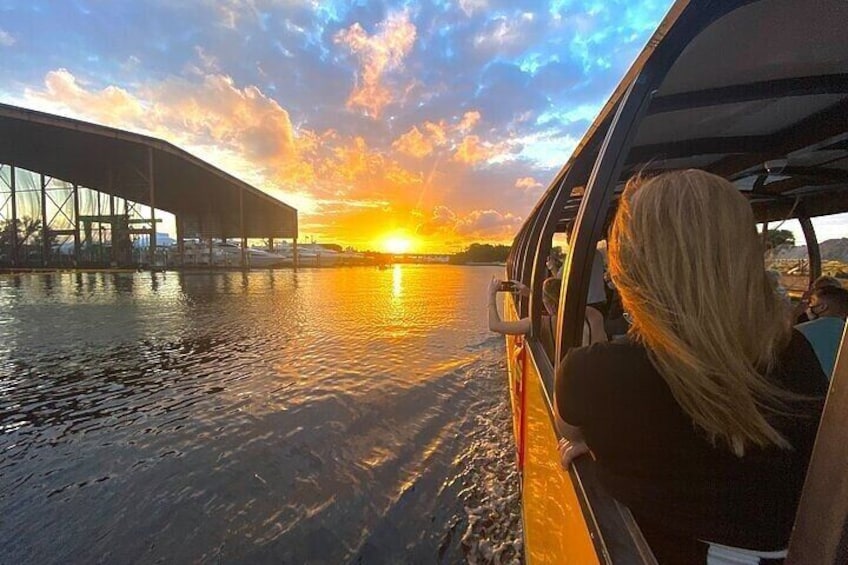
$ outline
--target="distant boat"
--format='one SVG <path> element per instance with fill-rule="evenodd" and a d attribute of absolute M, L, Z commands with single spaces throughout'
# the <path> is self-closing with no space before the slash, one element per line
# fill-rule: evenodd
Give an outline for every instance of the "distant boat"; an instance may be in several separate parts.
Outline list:
<path fill-rule="evenodd" d="M 184 264 L 189 265 L 231 266 L 236 267 L 241 265 L 242 248 L 238 245 L 233 243 L 214 242 L 210 247 L 208 243 L 187 241 L 184 244 Z M 254 248 L 246 248 L 245 253 L 245 263 L 248 268 L 266 268 L 288 266 L 292 264 L 291 260 L 282 255 L 269 252 L 270 251 Z"/>
<path fill-rule="evenodd" d="M 364 254 L 350 250 L 342 251 L 337 251 L 320 245 L 314 242 L 297 245 L 298 266 L 332 266 L 342 264 L 358 263 L 363 262 L 365 258 Z M 294 247 L 287 242 L 282 242 L 278 245 L 275 245 L 274 252 L 293 262 Z"/>

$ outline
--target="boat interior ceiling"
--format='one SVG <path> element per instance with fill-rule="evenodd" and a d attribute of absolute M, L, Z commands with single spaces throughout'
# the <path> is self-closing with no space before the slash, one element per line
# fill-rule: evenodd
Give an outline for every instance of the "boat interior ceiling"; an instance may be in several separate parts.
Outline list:
<path fill-rule="evenodd" d="M 764 0 L 743 5 L 709 25 L 686 46 L 649 102 L 619 177 L 616 194 L 620 194 L 627 179 L 637 174 L 652 175 L 667 170 L 691 168 L 705 169 L 730 179 L 749 197 L 759 222 L 780 221 L 790 217 L 813 217 L 848 211 L 848 154 L 848 43 L 843 36 L 848 18 L 848 1 L 817 2 L 814 11 L 804 2 L 785 0 Z M 567 231 L 577 214 L 581 192 L 572 191 L 559 220 L 557 231 Z M 596 127 L 581 144 L 580 152 L 599 146 L 607 128 Z M 561 173 L 551 189 L 565 176 Z"/>

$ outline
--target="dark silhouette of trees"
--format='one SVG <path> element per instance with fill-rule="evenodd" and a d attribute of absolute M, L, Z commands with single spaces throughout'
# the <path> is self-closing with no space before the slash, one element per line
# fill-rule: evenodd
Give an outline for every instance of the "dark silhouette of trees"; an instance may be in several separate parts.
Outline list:
<path fill-rule="evenodd" d="M 498 263 L 505 262 L 510 250 L 511 246 L 473 243 L 463 252 L 458 253 L 452 256 L 451 262 L 456 264 L 473 263 Z"/>
<path fill-rule="evenodd" d="M 785 244 L 795 246 L 795 238 L 792 231 L 780 229 L 778 230 L 772 230 L 767 232 L 766 237 L 766 249 L 772 249 Z"/>
<path fill-rule="evenodd" d="M 27 215 L 16 220 L 10 219 L 0 222 L 0 257 L 8 261 L 12 256 L 12 248 L 17 235 L 18 260 L 27 262 L 36 257 L 40 258 L 43 253 L 45 236 L 41 220 L 32 218 Z M 48 249 L 53 249 L 57 244 L 56 234 L 48 233 Z"/>

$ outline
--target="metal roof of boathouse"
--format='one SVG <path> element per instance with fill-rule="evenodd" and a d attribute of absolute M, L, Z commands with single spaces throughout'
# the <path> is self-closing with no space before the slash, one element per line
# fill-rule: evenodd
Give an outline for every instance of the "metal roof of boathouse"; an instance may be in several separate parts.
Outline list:
<path fill-rule="evenodd" d="M 298 225 L 296 209 L 166 141 L 119 129 L 0 103 L 0 162 L 43 174 L 172 213 L 194 229 L 195 234 L 207 237 L 296 238 Z"/>

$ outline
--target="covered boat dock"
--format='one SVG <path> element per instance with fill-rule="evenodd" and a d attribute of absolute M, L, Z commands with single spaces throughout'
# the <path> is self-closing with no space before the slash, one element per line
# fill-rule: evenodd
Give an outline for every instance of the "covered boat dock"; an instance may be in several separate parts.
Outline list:
<path fill-rule="evenodd" d="M 163 140 L 104 126 L 0 103 L 0 268 L 80 266 L 147 267 L 186 265 L 186 247 L 208 247 L 210 254 L 213 240 L 241 239 L 240 267 L 246 267 L 247 240 L 262 238 L 272 250 L 275 238 L 293 240 L 295 251 L 298 228 L 297 210 L 245 182 Z M 161 210 L 174 215 L 177 242 L 164 253 L 162 232 L 157 235 L 157 225 L 162 222 Z"/>

